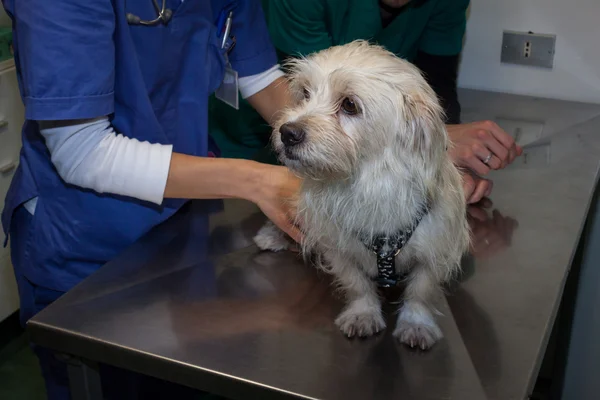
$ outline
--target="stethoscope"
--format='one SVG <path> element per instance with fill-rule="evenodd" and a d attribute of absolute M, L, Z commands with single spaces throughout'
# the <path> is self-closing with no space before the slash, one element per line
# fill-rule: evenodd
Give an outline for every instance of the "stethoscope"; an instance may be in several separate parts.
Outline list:
<path fill-rule="evenodd" d="M 126 16 L 127 22 L 131 25 L 136 25 L 153 26 L 162 23 L 165 25 L 171 20 L 173 13 L 171 9 L 166 8 L 166 0 L 162 0 L 162 7 L 159 7 L 158 0 L 152 0 L 156 11 L 158 15 L 156 19 L 150 20 L 143 20 L 138 16 L 132 13 L 127 13 Z"/>
<path fill-rule="evenodd" d="M 132 13 L 126 13 L 126 17 L 128 24 L 133 25 L 154 26 L 160 23 L 167 25 L 172 18 L 173 14 L 172 10 L 166 7 L 166 0 L 162 0 L 162 5 L 160 8 L 157 0 L 152 0 L 153 4 L 158 15 L 154 20 L 143 20 L 138 16 Z M 217 27 L 217 32 L 221 32 L 224 28 L 224 33 L 222 39 L 221 48 L 225 48 L 228 39 L 231 31 L 233 11 L 222 10 Z M 235 37 L 232 38 L 232 43 L 227 52 L 228 54 L 235 46 Z"/>

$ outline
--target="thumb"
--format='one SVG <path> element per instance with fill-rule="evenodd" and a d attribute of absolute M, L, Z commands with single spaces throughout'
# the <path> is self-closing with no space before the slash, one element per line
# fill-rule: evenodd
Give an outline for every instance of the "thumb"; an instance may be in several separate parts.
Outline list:
<path fill-rule="evenodd" d="M 474 180 L 472 176 L 470 174 L 466 173 L 464 174 L 463 175 L 463 187 L 465 199 L 466 200 L 470 199 L 471 196 L 474 190 L 476 185 Z"/>
<path fill-rule="evenodd" d="M 303 235 L 299 228 L 293 224 L 286 218 L 282 217 L 279 221 L 274 221 L 278 227 L 294 240 L 296 243 L 300 243 L 303 239 Z"/>

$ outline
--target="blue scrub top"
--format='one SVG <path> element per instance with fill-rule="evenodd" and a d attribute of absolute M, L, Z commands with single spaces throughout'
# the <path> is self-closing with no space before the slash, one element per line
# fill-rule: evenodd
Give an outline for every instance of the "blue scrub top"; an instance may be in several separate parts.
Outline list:
<path fill-rule="evenodd" d="M 184 200 L 169 199 L 159 206 L 131 198 L 97 193 L 68 185 L 62 180 L 53 166 L 36 121 L 82 119 L 109 115 L 116 131 L 128 137 L 153 143 L 172 144 L 176 152 L 206 157 L 209 150 L 207 104 L 209 95 L 216 90 L 222 80 L 226 61 L 216 24 L 222 14 L 233 10 L 232 35 L 236 36 L 237 44 L 229 55 L 229 60 L 241 77 L 260 73 L 276 64 L 277 58 L 269 38 L 259 0 L 167 0 L 174 16 L 168 24 L 149 27 L 128 25 L 125 14 L 130 12 L 148 20 L 156 18 L 152 0 L 63 0 L 56 2 L 45 0 L 1 0 L 13 21 L 15 60 L 26 120 L 22 131 L 23 145 L 19 166 L 8 193 L 2 216 L 4 231 L 7 236 L 12 216 L 17 207 L 33 197 L 38 200 L 26 251 L 28 259 L 23 274 L 35 284 L 55 290 L 66 291 L 115 256 L 149 230 L 169 217 L 180 208 Z"/>

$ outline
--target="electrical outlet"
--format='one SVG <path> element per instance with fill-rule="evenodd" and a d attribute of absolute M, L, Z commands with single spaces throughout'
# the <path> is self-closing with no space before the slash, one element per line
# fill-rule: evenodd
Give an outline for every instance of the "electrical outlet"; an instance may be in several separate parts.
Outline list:
<path fill-rule="evenodd" d="M 552 69 L 553 65 L 555 50 L 556 35 L 544 34 L 535 34 L 531 32 L 526 32 L 504 31 L 503 35 L 501 55 L 501 62 L 505 63 L 539 67 Z"/>
<path fill-rule="evenodd" d="M 523 50 L 523 54 L 525 58 L 530 58 L 531 54 L 531 41 L 526 41 Z"/>

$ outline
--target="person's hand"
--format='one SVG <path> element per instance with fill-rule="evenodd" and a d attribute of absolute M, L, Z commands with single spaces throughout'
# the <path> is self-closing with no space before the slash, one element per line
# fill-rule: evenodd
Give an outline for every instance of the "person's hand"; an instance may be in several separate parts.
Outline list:
<path fill-rule="evenodd" d="M 298 243 L 302 240 L 303 236 L 297 225 L 297 201 L 301 183 L 301 179 L 295 176 L 287 167 L 264 165 L 265 170 L 261 181 L 254 196 L 253 200 L 265 215 L 276 225 Z"/>
<path fill-rule="evenodd" d="M 491 205 L 490 200 L 486 200 L 478 206 L 468 206 L 468 218 L 470 227 L 472 232 L 471 253 L 478 258 L 487 258 L 510 246 L 514 231 L 518 226 L 517 221 L 512 218 L 503 216 L 498 210 L 493 210 L 491 217 L 487 210 Z"/>
<path fill-rule="evenodd" d="M 480 121 L 471 123 L 455 125 L 447 125 L 448 136 L 453 144 L 449 150 L 449 154 L 453 162 L 460 167 L 468 168 L 480 175 L 486 175 L 492 169 L 501 169 L 513 162 L 516 157 L 522 154 L 522 148 L 515 144 L 515 140 L 495 123 L 491 121 Z"/>
<path fill-rule="evenodd" d="M 463 180 L 463 188 L 467 204 L 472 204 L 477 203 L 486 197 L 490 196 L 493 186 L 493 182 L 489 180 L 481 178 L 472 174 L 467 171 L 461 171 Z"/>

